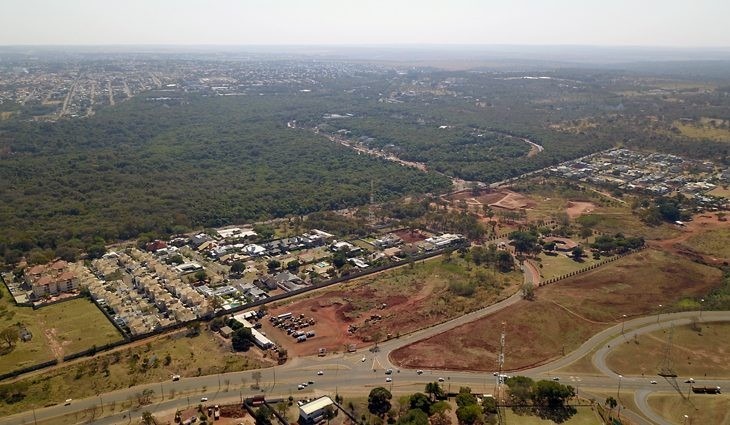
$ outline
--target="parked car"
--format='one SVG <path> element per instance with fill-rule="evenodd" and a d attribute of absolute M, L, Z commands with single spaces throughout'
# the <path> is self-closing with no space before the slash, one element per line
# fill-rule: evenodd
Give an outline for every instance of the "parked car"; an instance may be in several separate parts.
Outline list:
<path fill-rule="evenodd" d="M 321 376 L 322 375 L 325 373 L 321 370 L 317 372 L 317 375 Z"/>
<path fill-rule="evenodd" d="M 420 369 L 415 372 L 419 375 L 423 374 L 423 370 L 420 370 Z"/>
<path fill-rule="evenodd" d="M 390 377 L 386 377 L 386 382 L 392 382 L 392 378 Z"/>
<path fill-rule="evenodd" d="M 69 398 L 68 400 L 67 398 L 64 404 L 64 406 L 67 406 L 71 404 L 72 400 L 72 399 Z"/>

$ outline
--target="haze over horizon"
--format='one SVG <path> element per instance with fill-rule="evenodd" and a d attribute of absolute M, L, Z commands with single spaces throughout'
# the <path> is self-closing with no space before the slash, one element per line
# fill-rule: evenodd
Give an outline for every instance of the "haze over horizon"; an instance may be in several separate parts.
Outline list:
<path fill-rule="evenodd" d="M 129 0 L 122 3 L 104 1 L 80 0 L 57 2 L 46 0 L 6 0 L 0 20 L 0 45 L 386 45 L 574 45 L 730 48 L 730 35 L 725 17 L 730 16 L 730 2 L 718 0 L 699 0 L 692 3 L 678 0 L 615 1 L 609 2 L 519 0 L 511 2 L 464 0 L 444 2 L 434 0 L 416 1 L 375 0 L 367 2 L 316 0 L 302 2 L 290 0 L 254 1 L 219 0 L 210 2 L 199 0 Z"/>

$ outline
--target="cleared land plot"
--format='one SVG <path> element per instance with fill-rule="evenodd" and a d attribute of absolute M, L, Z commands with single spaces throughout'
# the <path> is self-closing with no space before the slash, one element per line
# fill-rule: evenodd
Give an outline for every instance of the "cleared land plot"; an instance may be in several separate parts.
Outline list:
<path fill-rule="evenodd" d="M 727 361 L 730 356 L 730 323 L 698 323 L 697 327 L 700 331 L 695 330 L 690 326 L 675 327 L 672 341 L 671 358 L 676 371 L 681 377 L 693 377 L 698 380 L 698 385 L 703 385 L 705 377 L 725 378 L 730 376 L 730 365 Z M 616 347 L 608 354 L 607 363 L 610 368 L 625 375 L 656 374 L 660 361 L 663 357 L 669 330 L 664 330 L 641 335 L 634 338 L 629 338 L 626 343 Z"/>
<path fill-rule="evenodd" d="M 264 367 L 273 363 L 262 358 L 261 352 L 253 348 L 246 355 L 231 353 L 230 342 L 205 331 L 195 337 L 186 337 L 184 330 L 143 343 L 136 343 L 132 346 L 63 366 L 10 383 L 0 385 L 0 392 L 4 387 L 11 386 L 21 389 L 26 396 L 17 402 L 10 404 L 5 400 L 0 400 L 0 411 L 9 414 L 53 403 L 59 403 L 68 398 L 77 399 L 145 383 L 165 381 L 170 379 L 174 373 L 186 377 L 222 373 Z M 231 382 L 231 388 L 238 388 L 241 382 Z"/>
<path fill-rule="evenodd" d="M 436 324 L 492 303 L 513 293 L 522 282 L 522 275 L 517 272 L 502 274 L 471 265 L 469 270 L 463 260 L 454 255 L 448 263 L 440 257 L 354 280 L 336 288 L 320 291 L 281 305 L 271 307 L 269 313 L 273 316 L 289 312 L 315 319 L 316 324 L 302 330 L 315 332 L 316 336 L 302 343 L 298 343 L 282 329 L 274 328 L 268 321 L 264 321 L 264 329 L 271 338 L 289 350 L 290 356 L 315 354 L 319 348 L 326 348 L 330 351 L 341 351 L 347 344 L 368 345 L 380 340 L 401 335 Z M 462 296 L 456 291 L 473 289 L 473 294 Z"/>
<path fill-rule="evenodd" d="M 650 395 L 647 400 L 650 407 L 663 417 L 669 421 L 676 424 L 730 424 L 730 398 L 727 394 L 715 395 L 708 395 L 692 394 L 689 402 L 675 393 L 673 394 L 662 394 Z M 685 423 L 684 415 L 688 415 L 688 419 Z"/>
<path fill-rule="evenodd" d="M 9 350 L 3 345 L 0 357 L 0 373 L 7 372 L 43 362 L 88 349 L 95 345 L 99 346 L 122 339 L 121 335 L 97 307 L 87 299 L 75 299 L 48 306 L 35 310 L 29 307 L 18 307 L 13 303 L 12 298 L 4 285 L 0 285 L 2 296 L 0 300 L 0 330 L 21 322 L 32 334 L 32 338 L 29 342 L 18 341 L 13 349 Z"/>
<path fill-rule="evenodd" d="M 638 236 L 643 237 L 648 240 L 653 240 L 670 238 L 678 235 L 682 232 L 674 225 L 664 224 L 657 226 L 648 226 L 640 220 L 638 216 L 633 215 L 628 207 L 600 207 L 589 213 L 577 218 L 577 222 L 598 231 L 609 234 L 614 234 L 621 233 L 627 236 Z"/>
<path fill-rule="evenodd" d="M 659 304 L 670 305 L 683 298 L 705 294 L 721 283 L 722 273 L 717 269 L 692 262 L 684 258 L 651 249 L 647 249 L 575 277 L 537 289 L 535 302 L 522 301 L 513 306 L 494 314 L 408 346 L 394 352 L 391 359 L 404 366 L 435 369 L 450 368 L 489 371 L 494 370 L 502 321 L 506 323 L 507 342 L 505 368 L 512 370 L 521 369 L 549 361 L 573 350 L 598 331 L 619 322 L 622 314 L 632 317 L 656 311 Z"/>
<path fill-rule="evenodd" d="M 696 234 L 687 239 L 683 244 L 685 246 L 693 250 L 703 254 L 711 255 L 723 258 L 730 258 L 730 222 L 727 227 L 719 228 L 709 231 L 704 231 Z"/>
<path fill-rule="evenodd" d="M 720 265 L 728 258 L 722 255 L 728 253 L 727 238 L 723 239 L 723 235 L 730 235 L 730 221 L 720 221 L 716 215 L 703 215 L 696 215 L 692 220 L 679 229 L 677 234 L 671 238 L 659 241 L 651 241 L 649 244 L 670 252 L 678 253 L 686 257 L 708 264 Z"/>

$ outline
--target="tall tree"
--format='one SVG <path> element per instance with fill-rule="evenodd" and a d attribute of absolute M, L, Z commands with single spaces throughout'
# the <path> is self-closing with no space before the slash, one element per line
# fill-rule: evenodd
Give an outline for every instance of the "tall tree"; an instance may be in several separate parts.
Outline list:
<path fill-rule="evenodd" d="M 368 397 L 368 410 L 373 414 L 382 417 L 389 411 L 391 407 L 391 403 L 392 395 L 388 390 L 382 387 L 377 387 L 372 389 Z"/>

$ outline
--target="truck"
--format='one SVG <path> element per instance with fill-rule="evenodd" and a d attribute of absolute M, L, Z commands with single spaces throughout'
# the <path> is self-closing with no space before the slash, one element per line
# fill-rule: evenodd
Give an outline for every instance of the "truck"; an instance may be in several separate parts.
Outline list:
<path fill-rule="evenodd" d="M 277 316 L 276 317 L 277 320 L 281 321 L 292 317 L 292 313 L 290 312 L 286 313 L 284 313 Z"/>
<path fill-rule="evenodd" d="M 692 386 L 692 389 L 693 393 L 704 394 L 721 394 L 721 387 L 717 386 L 713 387 L 708 387 L 704 386 L 702 387 L 698 387 Z"/>
<path fill-rule="evenodd" d="M 326 355 L 327 351 L 326 348 L 319 348 L 318 352 L 318 356 L 321 357 L 327 356 Z"/>

